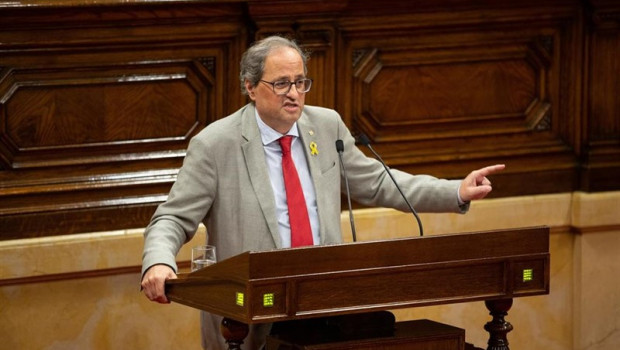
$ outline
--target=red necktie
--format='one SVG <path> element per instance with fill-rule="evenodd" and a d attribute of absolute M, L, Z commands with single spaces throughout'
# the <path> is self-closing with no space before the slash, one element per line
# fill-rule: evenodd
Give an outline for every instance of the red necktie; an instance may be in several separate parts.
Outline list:
<path fill-rule="evenodd" d="M 305 199 L 297 171 L 291 153 L 291 145 L 293 136 L 288 135 L 278 139 L 282 150 L 282 167 L 287 199 L 287 203 L 289 215 L 289 220 L 291 232 L 291 246 L 294 247 L 313 245 L 313 241 L 311 228 Z"/>

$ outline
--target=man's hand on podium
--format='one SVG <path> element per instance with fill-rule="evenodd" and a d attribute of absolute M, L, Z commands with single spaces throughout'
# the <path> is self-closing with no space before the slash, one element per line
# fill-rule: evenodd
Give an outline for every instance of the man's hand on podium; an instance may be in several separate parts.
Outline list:
<path fill-rule="evenodd" d="M 177 276 L 171 267 L 167 265 L 160 264 L 151 266 L 146 272 L 143 277 L 141 284 L 142 289 L 147 298 L 152 301 L 165 304 L 170 303 L 165 294 L 165 281 L 169 279 L 175 279 Z"/>

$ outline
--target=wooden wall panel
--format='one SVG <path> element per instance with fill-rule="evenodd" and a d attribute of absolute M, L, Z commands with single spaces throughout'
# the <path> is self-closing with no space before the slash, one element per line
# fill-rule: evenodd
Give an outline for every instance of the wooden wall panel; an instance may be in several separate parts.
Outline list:
<path fill-rule="evenodd" d="M 197 126 L 206 124 L 207 110 L 215 105 L 213 93 L 214 79 L 205 67 L 190 61 L 164 64 L 153 61 L 121 66 L 77 67 L 50 69 L 12 69 L 6 76 L 0 95 L 6 101 L 4 110 L 5 128 L 2 137 L 5 148 L 4 158 L 12 160 L 3 166 L 8 169 L 32 167 L 50 161 L 49 157 L 38 159 L 36 153 L 47 153 L 71 163 L 65 152 L 84 153 L 79 155 L 80 163 L 96 163 L 98 157 L 106 156 L 111 160 L 122 160 L 128 144 L 151 143 L 153 152 L 172 149 L 176 140 L 186 141 L 186 137 L 194 133 Z M 87 150 L 93 148 L 105 149 L 104 154 L 97 157 Z"/>
<path fill-rule="evenodd" d="M 346 52 L 347 57 L 341 60 L 341 90 L 349 89 L 350 93 L 340 106 L 355 131 L 366 133 L 389 165 L 415 173 L 431 173 L 441 177 L 460 178 L 472 169 L 496 162 L 505 162 L 509 168 L 500 175 L 494 176 L 495 196 L 569 191 L 577 185 L 576 169 L 577 155 L 572 151 L 576 138 L 573 120 L 567 112 L 575 102 L 571 84 L 577 72 L 569 53 L 581 44 L 576 33 L 580 19 L 578 9 L 572 3 L 554 8 L 483 8 L 457 16 L 447 9 L 429 14 L 419 9 L 408 15 L 387 14 L 362 21 L 353 16 L 341 22 L 341 52 Z M 529 177 L 528 186 L 523 186 L 523 177 Z M 433 17 L 436 23 L 428 23 L 428 17 Z"/>
<path fill-rule="evenodd" d="M 394 48 L 375 49 L 363 55 L 355 69 L 354 114 L 360 129 L 373 136 L 376 141 L 405 140 L 458 136 L 466 132 L 470 136 L 510 132 L 515 133 L 532 130 L 548 130 L 551 124 L 550 111 L 549 87 L 546 83 L 550 64 L 529 49 L 526 44 L 512 52 L 509 48 L 488 49 L 485 45 L 475 50 L 448 49 L 428 59 L 426 49 Z"/>
<path fill-rule="evenodd" d="M 0 119 L 0 235 L 2 239 L 139 227 L 146 225 L 156 206 L 164 200 L 182 162 L 189 139 L 209 123 L 238 108 L 244 100 L 240 93 L 236 66 L 247 40 L 241 19 L 244 10 L 236 5 L 223 4 L 217 8 L 192 4 L 170 6 L 76 7 L 26 10 L 5 10 L 2 21 L 8 25 L 0 34 Z"/>
<path fill-rule="evenodd" d="M 616 1 L 593 1 L 593 5 L 587 15 L 590 26 L 587 38 L 587 60 L 586 101 L 586 117 L 583 121 L 582 172 L 582 180 L 581 189 L 589 191 L 617 190 L 620 186 L 620 98 L 620 28 L 620 4 Z"/>
<path fill-rule="evenodd" d="M 164 200 L 182 162 L 189 139 L 207 124 L 232 112 L 247 102 L 239 90 L 238 61 L 251 41 L 276 33 L 292 37 L 313 54 L 307 66 L 314 85 L 305 102 L 337 109 L 354 133 L 365 132 L 389 165 L 414 173 L 429 173 L 440 177 L 461 178 L 474 168 L 502 161 L 509 166 L 502 174 L 493 177 L 495 197 L 558 192 L 620 190 L 620 105 L 616 97 L 620 87 L 620 20 L 620 7 L 615 0 L 570 0 L 524 1 L 470 0 L 375 1 L 269 0 L 176 1 L 102 0 L 95 5 L 85 0 L 35 1 L 19 0 L 0 3 L 0 240 L 146 226 L 155 207 Z"/>

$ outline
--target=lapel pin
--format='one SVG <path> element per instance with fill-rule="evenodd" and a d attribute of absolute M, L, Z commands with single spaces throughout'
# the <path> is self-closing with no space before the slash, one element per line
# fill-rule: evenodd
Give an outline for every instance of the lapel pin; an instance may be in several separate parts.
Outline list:
<path fill-rule="evenodd" d="M 309 132 L 309 135 L 313 136 L 314 135 L 314 131 L 313 130 L 309 130 L 308 134 Z"/>

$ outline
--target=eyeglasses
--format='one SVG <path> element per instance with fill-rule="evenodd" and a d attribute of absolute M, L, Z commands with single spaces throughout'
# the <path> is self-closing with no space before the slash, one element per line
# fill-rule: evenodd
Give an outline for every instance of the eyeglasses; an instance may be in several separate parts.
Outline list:
<path fill-rule="evenodd" d="M 277 95 L 284 95 L 288 94 L 292 86 L 294 85 L 298 93 L 304 93 L 308 92 L 311 88 L 312 84 L 312 79 L 306 78 L 302 79 L 299 79 L 292 82 L 290 81 L 280 81 L 270 82 L 263 80 L 258 81 L 271 85 L 273 89 L 273 92 Z"/>

